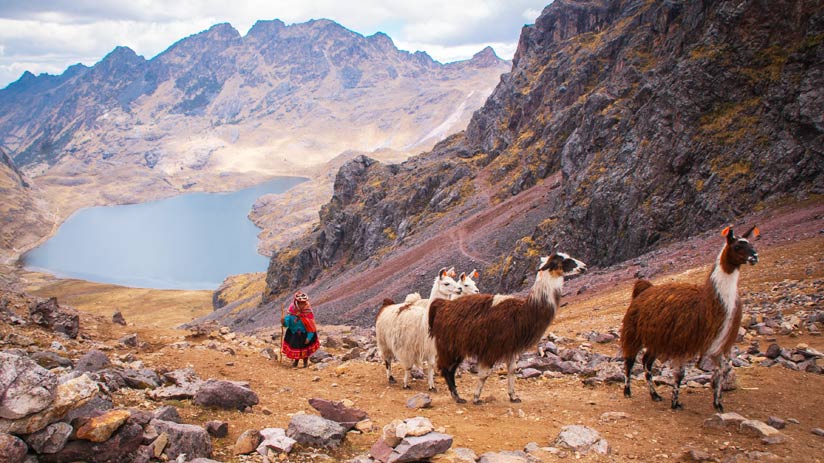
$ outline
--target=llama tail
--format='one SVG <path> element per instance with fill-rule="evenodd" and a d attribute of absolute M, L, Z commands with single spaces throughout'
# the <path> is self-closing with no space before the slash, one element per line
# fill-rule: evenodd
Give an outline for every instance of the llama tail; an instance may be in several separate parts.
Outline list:
<path fill-rule="evenodd" d="M 641 293 L 647 289 L 653 286 L 653 284 L 646 280 L 637 280 L 633 288 L 632 295 L 632 299 L 634 299 Z"/>
<path fill-rule="evenodd" d="M 412 293 L 407 295 L 404 301 L 406 303 L 414 303 L 422 299 L 419 293 L 415 292 L 417 293 Z"/>

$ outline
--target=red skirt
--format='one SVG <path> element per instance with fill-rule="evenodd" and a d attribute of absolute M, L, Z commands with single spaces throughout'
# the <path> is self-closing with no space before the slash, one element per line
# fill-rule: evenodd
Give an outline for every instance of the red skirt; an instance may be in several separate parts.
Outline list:
<path fill-rule="evenodd" d="M 320 344 L 316 333 L 313 340 L 310 344 L 305 345 L 305 333 L 295 333 L 294 337 L 289 329 L 282 342 L 282 352 L 290 359 L 295 360 L 308 358 L 320 348 Z"/>

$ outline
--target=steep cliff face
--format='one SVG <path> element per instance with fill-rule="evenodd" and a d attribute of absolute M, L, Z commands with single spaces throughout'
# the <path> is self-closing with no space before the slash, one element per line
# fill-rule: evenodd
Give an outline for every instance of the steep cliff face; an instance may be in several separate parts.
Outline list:
<path fill-rule="evenodd" d="M 326 305 L 328 319 L 341 322 L 363 311 L 374 311 L 380 300 L 365 282 L 356 291 L 348 284 L 366 269 L 404 268 L 391 262 L 415 246 L 437 250 L 444 265 L 459 262 L 482 269 L 484 291 L 520 292 L 533 271 L 535 257 L 556 245 L 598 267 L 633 257 L 659 244 L 702 232 L 750 212 L 773 206 L 783 199 L 823 194 L 824 174 L 824 95 L 824 13 L 816 1 L 583 1 L 555 0 L 522 34 L 511 73 L 507 74 L 464 131 L 424 154 L 397 166 L 385 166 L 360 159 L 340 171 L 333 199 L 324 209 L 318 230 L 272 258 L 267 279 L 270 300 L 300 284 L 321 290 L 320 298 L 342 303 L 333 292 L 347 286 L 346 308 Z M 376 285 L 391 285 L 394 291 L 421 291 L 421 280 L 399 273 L 387 273 Z M 436 248 L 431 240 L 445 232 L 452 233 L 453 249 Z M 462 227 L 491 209 L 496 214 Z M 520 213 L 504 220 L 494 220 L 512 210 Z M 429 270 L 418 266 L 415 276 Z M 452 175 L 437 175 L 442 167 Z"/>
<path fill-rule="evenodd" d="M 3 266 L 11 264 L 16 254 L 20 251 L 31 247 L 38 239 L 43 234 L 41 228 L 46 227 L 51 228 L 53 219 L 44 200 L 41 192 L 32 186 L 27 178 L 17 167 L 4 150 L 0 149 L 0 210 L 0 267 L 0 272 L 5 273 Z"/>

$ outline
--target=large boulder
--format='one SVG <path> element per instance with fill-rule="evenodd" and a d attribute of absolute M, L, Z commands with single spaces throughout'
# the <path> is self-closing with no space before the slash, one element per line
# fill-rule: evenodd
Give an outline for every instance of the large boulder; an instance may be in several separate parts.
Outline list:
<path fill-rule="evenodd" d="M 212 446 L 210 437 L 205 429 L 195 425 L 181 424 L 154 419 L 148 424 L 152 427 L 160 434 L 166 433 L 169 436 L 168 443 L 163 453 L 167 456 L 169 460 L 175 460 L 180 454 L 185 454 L 186 459 L 192 459 L 200 457 L 210 457 L 212 452 Z"/>
<path fill-rule="evenodd" d="M 170 384 L 153 390 L 149 392 L 149 397 L 155 400 L 182 400 L 194 398 L 200 387 L 203 382 L 192 368 L 186 368 L 168 372 L 163 375 L 164 382 Z"/>
<path fill-rule="evenodd" d="M 29 308 L 29 318 L 34 323 L 45 327 L 56 332 L 64 333 L 72 339 L 76 338 L 79 332 L 79 313 L 73 308 L 59 306 L 55 297 L 53 297 L 45 301 L 39 300 L 32 303 Z"/>
<path fill-rule="evenodd" d="M 85 374 L 58 385 L 56 391 L 54 401 L 46 408 L 36 413 L 15 420 L 0 418 L 0 432 L 5 432 L 17 434 L 29 434 L 40 430 L 52 423 L 59 420 L 69 412 L 84 405 L 98 393 L 99 389 L 96 383 Z"/>
<path fill-rule="evenodd" d="M 56 376 L 27 358 L 4 353 L 0 353 L 0 418 L 17 419 L 45 409 L 54 401 L 58 381 Z"/>
<path fill-rule="evenodd" d="M 436 455 L 446 452 L 451 447 L 453 440 L 452 436 L 436 432 L 431 432 L 421 436 L 414 436 L 406 437 L 394 448 L 386 463 L 404 463 L 424 460 L 428 460 Z"/>
<path fill-rule="evenodd" d="M 210 406 L 228 409 L 234 409 L 241 410 L 259 403 L 259 399 L 257 395 L 243 383 L 222 380 L 210 379 L 201 384 L 194 397 L 194 403 L 201 406 Z"/>
<path fill-rule="evenodd" d="M 84 354 L 77 362 L 75 367 L 75 371 L 82 372 L 96 372 L 110 367 L 111 363 L 107 355 L 103 352 L 99 350 L 93 349 Z"/>
<path fill-rule="evenodd" d="M 317 447 L 335 448 L 340 445 L 346 433 L 346 428 L 335 422 L 315 415 L 297 414 L 292 417 L 287 429 L 287 435 L 302 444 Z"/>

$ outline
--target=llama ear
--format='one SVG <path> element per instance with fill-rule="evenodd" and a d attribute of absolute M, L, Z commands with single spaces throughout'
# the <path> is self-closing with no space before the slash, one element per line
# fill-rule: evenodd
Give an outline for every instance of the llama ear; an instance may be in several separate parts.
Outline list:
<path fill-rule="evenodd" d="M 724 228 L 721 233 L 722 236 L 727 237 L 729 233 L 731 230 L 731 226 L 728 226 Z"/>
<path fill-rule="evenodd" d="M 471 278 L 476 279 L 480 278 L 479 277 L 479 272 L 478 274 L 477 270 L 473 269 L 473 270 L 470 274 Z"/>
<path fill-rule="evenodd" d="M 455 270 L 455 268 L 453 265 L 447 272 L 448 276 L 449 276 L 453 278 L 458 275 L 457 274 Z"/>
<path fill-rule="evenodd" d="M 439 272 L 439 278 L 442 279 L 447 276 L 448 276 L 448 272 L 446 268 L 444 266 Z"/>
<path fill-rule="evenodd" d="M 465 281 L 467 276 L 466 275 L 463 271 L 460 276 L 460 281 L 463 282 Z"/>
<path fill-rule="evenodd" d="M 748 238 L 752 234 L 753 237 L 756 238 L 760 236 L 760 232 L 757 226 L 753 226 L 753 227 L 741 236 L 744 238 Z"/>

